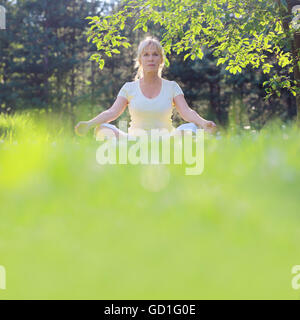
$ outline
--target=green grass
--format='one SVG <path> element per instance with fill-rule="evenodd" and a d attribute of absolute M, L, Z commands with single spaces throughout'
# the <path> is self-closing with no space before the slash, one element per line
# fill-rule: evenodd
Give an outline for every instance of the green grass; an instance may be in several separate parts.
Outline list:
<path fill-rule="evenodd" d="M 237 133 L 224 132 L 218 137 L 205 136 L 205 170 L 201 175 L 187 176 L 183 167 L 179 165 L 99 165 L 96 161 L 96 151 L 100 143 L 94 140 L 92 132 L 83 138 L 75 136 L 69 122 L 48 114 L 39 115 L 22 114 L 12 117 L 0 116 L 0 262 L 5 268 L 7 275 L 7 290 L 0 290 L 0 299 L 300 299 L 300 291 L 292 288 L 292 266 L 300 264 L 300 148 L 299 131 L 294 127 L 283 128 L 278 122 L 258 132 L 243 130 Z"/>

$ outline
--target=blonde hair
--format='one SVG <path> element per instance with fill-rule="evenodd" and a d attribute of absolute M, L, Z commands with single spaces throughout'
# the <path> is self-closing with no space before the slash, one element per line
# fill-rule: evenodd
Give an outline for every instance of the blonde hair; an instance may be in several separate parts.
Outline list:
<path fill-rule="evenodd" d="M 165 57 L 164 50 L 162 46 L 157 38 L 151 36 L 147 36 L 144 40 L 141 41 L 138 47 L 138 51 L 137 56 L 135 60 L 135 68 L 138 68 L 137 72 L 134 79 L 135 81 L 142 78 L 143 76 L 143 70 L 142 66 L 139 61 L 140 61 L 141 56 L 145 48 L 150 45 L 154 45 L 158 51 L 158 52 L 162 58 L 162 62 L 159 67 L 158 74 L 159 77 L 161 77 L 163 68 L 165 63 Z"/>

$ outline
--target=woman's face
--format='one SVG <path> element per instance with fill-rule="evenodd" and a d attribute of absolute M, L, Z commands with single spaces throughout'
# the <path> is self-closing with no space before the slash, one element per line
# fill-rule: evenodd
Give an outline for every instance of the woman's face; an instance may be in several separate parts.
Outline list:
<path fill-rule="evenodd" d="M 157 49 L 154 45 L 147 45 L 149 46 L 145 47 L 141 55 L 140 62 L 141 66 L 142 65 L 144 73 L 145 72 L 158 72 L 159 67 L 162 62 L 162 58 L 159 53 Z"/>

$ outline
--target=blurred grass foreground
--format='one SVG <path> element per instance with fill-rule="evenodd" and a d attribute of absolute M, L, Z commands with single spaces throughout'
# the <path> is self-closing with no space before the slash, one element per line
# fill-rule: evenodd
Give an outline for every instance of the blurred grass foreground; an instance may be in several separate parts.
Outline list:
<path fill-rule="evenodd" d="M 22 113 L 11 116 L 0 115 L 0 265 L 6 269 L 6 290 L 0 289 L 0 299 L 300 299 L 300 291 L 292 288 L 292 267 L 300 264 L 300 156 L 299 130 L 276 123 L 259 131 L 251 130 L 225 131 L 216 136 L 205 136 L 205 165 L 202 175 L 185 175 L 183 167 L 175 165 L 99 165 L 96 160 L 96 151 L 99 144 L 91 133 L 84 137 L 75 137 L 71 123 L 52 114 L 35 115 Z"/>

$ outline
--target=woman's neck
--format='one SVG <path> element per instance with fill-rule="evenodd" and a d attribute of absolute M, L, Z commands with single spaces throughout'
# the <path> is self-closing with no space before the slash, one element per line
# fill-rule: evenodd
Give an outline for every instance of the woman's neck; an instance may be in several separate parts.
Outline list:
<path fill-rule="evenodd" d="M 159 74 L 148 73 L 144 73 L 143 77 L 142 79 L 143 83 L 148 84 L 152 84 L 156 82 L 160 81 L 161 78 L 157 75 Z"/>

